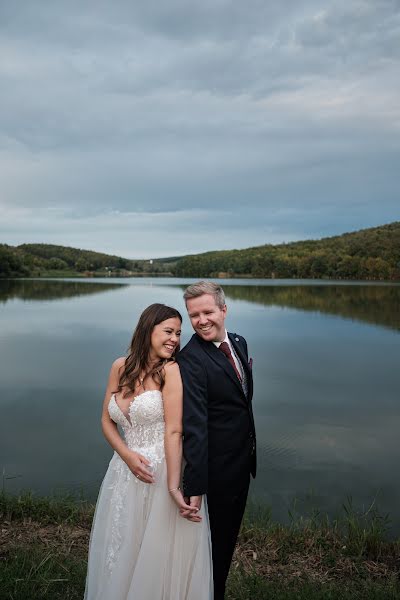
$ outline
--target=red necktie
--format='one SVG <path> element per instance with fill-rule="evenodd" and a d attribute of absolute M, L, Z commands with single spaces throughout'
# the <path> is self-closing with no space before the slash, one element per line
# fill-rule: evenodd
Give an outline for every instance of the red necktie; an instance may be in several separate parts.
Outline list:
<path fill-rule="evenodd" d="M 238 370 L 231 352 L 230 347 L 228 343 L 224 341 L 220 344 L 219 348 L 227 358 L 231 364 L 234 369 L 237 376 L 240 382 L 242 380 L 241 376 Z"/>

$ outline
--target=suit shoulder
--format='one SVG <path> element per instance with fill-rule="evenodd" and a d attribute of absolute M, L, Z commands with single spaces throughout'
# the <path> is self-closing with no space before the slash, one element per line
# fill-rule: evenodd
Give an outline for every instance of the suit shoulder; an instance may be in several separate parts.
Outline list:
<path fill-rule="evenodd" d="M 195 335 L 193 335 L 191 339 L 188 342 L 180 351 L 177 357 L 177 361 L 178 363 L 183 359 L 189 358 L 198 353 L 199 349 L 199 344 L 197 339 Z"/>
<path fill-rule="evenodd" d="M 228 332 L 228 336 L 233 338 L 235 341 L 240 342 L 241 342 L 247 345 L 246 339 L 242 336 L 240 334 Z"/>
<path fill-rule="evenodd" d="M 247 356 L 248 353 L 248 348 L 246 340 L 244 337 L 236 333 L 228 333 L 228 337 L 230 338 L 231 342 L 234 341 L 242 350 Z"/>
<path fill-rule="evenodd" d="M 198 378 L 206 377 L 206 372 L 204 364 L 204 360 L 203 351 L 195 335 L 179 353 L 176 358 L 176 360 L 180 368 L 182 378 L 184 382 L 186 378 L 195 376 Z"/>

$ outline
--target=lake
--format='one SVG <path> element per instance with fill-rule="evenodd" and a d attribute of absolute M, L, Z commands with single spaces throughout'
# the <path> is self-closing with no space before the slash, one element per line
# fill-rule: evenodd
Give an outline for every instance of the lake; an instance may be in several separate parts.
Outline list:
<path fill-rule="evenodd" d="M 375 500 L 381 511 L 390 513 L 395 530 L 399 531 L 400 481 L 398 477 L 400 418 L 400 285 L 386 284 L 272 280 L 222 280 L 228 303 L 227 329 L 246 336 L 254 365 L 255 388 L 254 409 L 258 439 L 259 473 L 250 490 L 253 498 L 271 505 L 273 518 L 284 521 L 294 504 L 300 513 L 309 511 L 312 506 L 333 515 L 349 495 L 357 507 L 367 507 Z M 100 418 L 104 391 L 111 362 L 126 351 L 140 311 L 155 301 L 174 306 L 184 314 L 182 346 L 192 334 L 182 298 L 183 289 L 192 279 L 149 279 L 0 280 L 0 462 L 3 489 L 13 493 L 27 488 L 43 495 L 55 491 L 80 491 L 94 500 L 112 452 L 101 435 Z"/>

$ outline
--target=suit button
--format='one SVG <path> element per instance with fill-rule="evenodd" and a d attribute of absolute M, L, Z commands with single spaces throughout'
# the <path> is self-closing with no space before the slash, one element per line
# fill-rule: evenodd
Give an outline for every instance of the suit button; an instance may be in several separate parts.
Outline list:
<path fill-rule="evenodd" d="M 253 439 L 253 434 L 250 430 L 249 435 L 250 439 Z"/>

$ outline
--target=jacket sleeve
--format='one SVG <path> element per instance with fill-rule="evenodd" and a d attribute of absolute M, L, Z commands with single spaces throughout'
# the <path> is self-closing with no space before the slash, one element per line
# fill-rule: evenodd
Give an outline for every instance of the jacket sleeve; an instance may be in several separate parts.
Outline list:
<path fill-rule="evenodd" d="M 207 375 L 204 367 L 199 359 L 189 353 L 177 356 L 183 383 L 183 452 L 186 463 L 183 475 L 183 492 L 185 496 L 204 495 L 208 490 L 208 414 L 207 391 Z"/>

